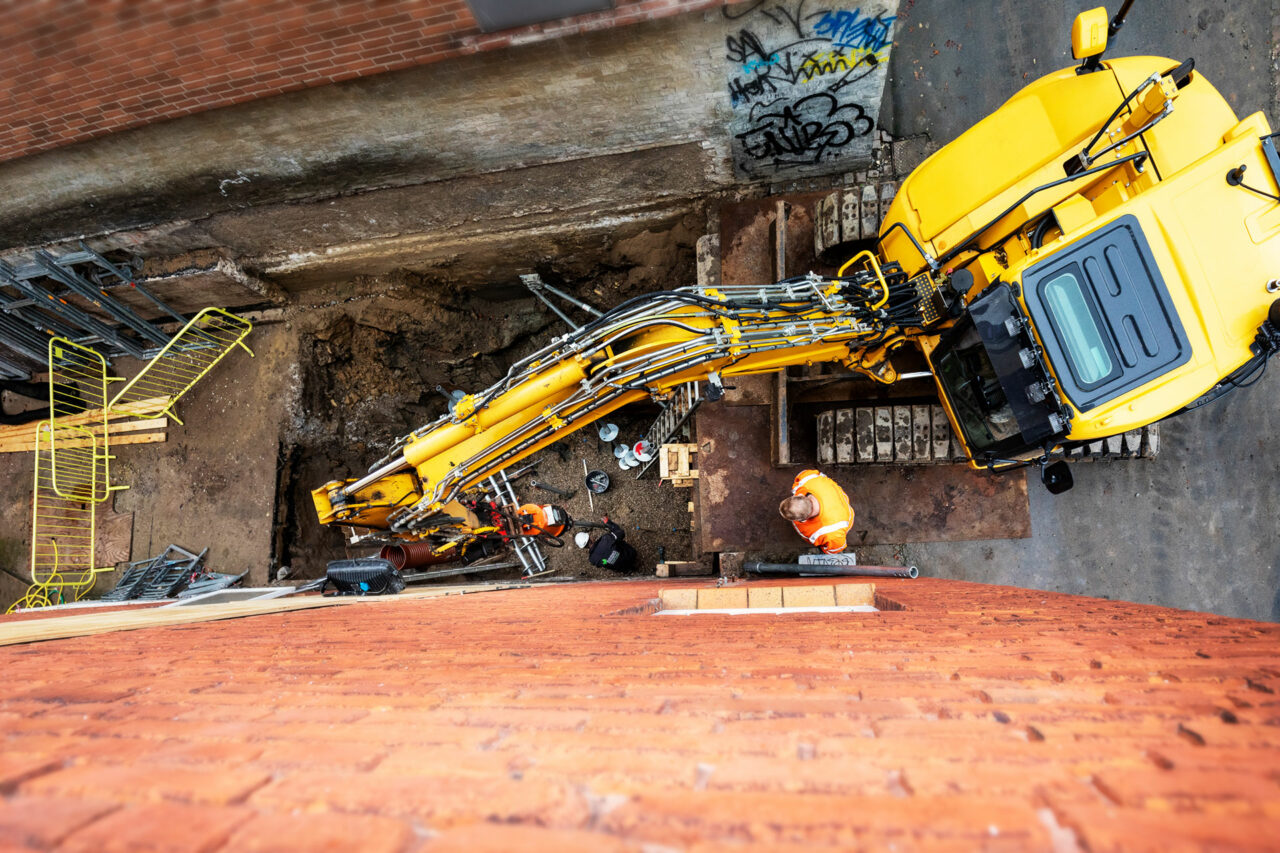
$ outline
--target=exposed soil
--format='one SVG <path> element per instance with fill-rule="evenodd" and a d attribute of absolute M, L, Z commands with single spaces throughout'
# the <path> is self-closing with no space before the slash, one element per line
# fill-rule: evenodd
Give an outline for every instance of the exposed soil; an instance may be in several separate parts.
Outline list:
<path fill-rule="evenodd" d="M 563 322 L 519 285 L 464 282 L 405 274 L 351 283 L 341 298 L 300 311 L 291 320 L 299 337 L 300 395 L 282 446 L 276 563 L 289 566 L 289 581 L 322 576 L 329 560 L 366 555 L 374 548 L 349 552 L 338 530 L 321 528 L 315 517 L 309 492 L 331 480 L 363 475 L 401 435 L 444 414 L 448 400 L 435 389 L 478 391 L 498 380 L 513 362 L 566 330 Z M 650 571 L 660 552 L 670 559 L 687 558 L 691 552 L 689 490 L 658 484 L 656 463 L 642 481 L 619 469 L 610 447 L 599 442 L 593 425 L 509 469 L 537 461 L 537 473 L 516 481 L 520 500 L 564 506 L 575 519 L 598 521 L 607 515 L 626 529 L 626 539 L 638 549 L 640 569 Z M 704 220 L 693 213 L 666 230 L 644 232 L 604 247 L 587 269 L 581 259 L 550 256 L 534 267 L 544 280 L 603 310 L 642 292 L 694 283 L 694 244 Z M 555 577 L 617 577 L 611 570 L 594 569 L 565 533 L 565 548 L 542 548 Z M 618 440 L 639 440 L 657 413 L 657 407 L 635 406 L 609 417 L 622 430 Z M 614 485 L 590 507 L 583 477 L 583 459 L 591 469 L 607 470 Z M 531 487 L 533 478 L 577 494 L 569 500 Z M 587 319 L 580 310 L 561 305 L 572 317 Z M 518 576 L 518 569 L 505 574 L 486 574 L 488 579 Z"/>

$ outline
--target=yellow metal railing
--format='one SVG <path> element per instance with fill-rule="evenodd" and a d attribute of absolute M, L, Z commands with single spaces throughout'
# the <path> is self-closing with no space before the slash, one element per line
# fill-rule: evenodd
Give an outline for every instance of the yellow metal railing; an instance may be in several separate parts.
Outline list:
<path fill-rule="evenodd" d="M 95 565 L 95 524 L 96 504 L 93 500 L 64 496 L 67 490 L 74 494 L 91 495 L 100 481 L 98 443 L 92 433 L 81 427 L 64 427 L 64 453 L 68 445 L 88 446 L 81 464 L 60 468 L 60 481 L 55 488 L 53 430 L 47 421 L 37 427 L 35 446 L 35 471 L 32 524 L 31 575 L 33 585 L 15 606 L 43 606 L 82 598 L 93 586 L 99 573 L 113 569 Z"/>
<path fill-rule="evenodd" d="M 252 356 L 252 351 L 242 342 L 252 329 L 252 323 L 220 308 L 206 308 L 194 317 L 109 403 L 111 408 L 155 397 L 165 397 L 169 402 L 151 417 L 169 416 L 179 423 L 183 423 L 173 411 L 173 407 L 182 396 L 203 377 L 237 344 Z"/>
<path fill-rule="evenodd" d="M 98 574 L 114 568 L 95 566 L 95 505 L 123 486 L 110 485 L 109 418 L 119 413 L 149 420 L 167 415 L 182 423 L 173 410 L 174 405 L 236 345 L 253 355 L 243 340 L 253 328 L 249 321 L 219 308 L 206 308 L 194 317 L 113 399 L 107 401 L 108 378 L 104 358 L 93 350 L 59 337 L 49 341 L 50 420 L 38 424 L 35 434 L 35 486 L 32 505 L 31 588 L 8 609 L 49 606 L 80 599 L 92 589 Z"/>
<path fill-rule="evenodd" d="M 56 494 L 66 499 L 99 502 L 105 501 L 111 492 L 109 468 L 109 436 L 107 410 L 107 369 L 105 360 L 97 351 L 62 338 L 49 340 L 48 351 L 50 416 L 48 426 L 50 449 L 51 487 Z M 88 423 L 82 413 L 96 413 Z"/>

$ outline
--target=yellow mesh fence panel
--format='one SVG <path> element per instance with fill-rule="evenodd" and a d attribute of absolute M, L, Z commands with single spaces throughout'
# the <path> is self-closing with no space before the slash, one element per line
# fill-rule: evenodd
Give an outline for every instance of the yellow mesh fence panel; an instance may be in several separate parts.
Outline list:
<path fill-rule="evenodd" d="M 53 460 L 53 431 L 48 422 L 42 422 L 36 431 L 31 560 L 31 577 L 34 585 L 48 587 L 47 599 L 78 600 L 93 586 L 98 572 L 111 570 L 95 566 L 95 501 L 66 497 L 55 488 Z M 82 466 L 63 468 L 62 485 L 73 493 L 90 494 L 99 478 L 96 462 L 98 458 L 97 443 L 92 433 L 81 427 L 62 427 L 66 444 L 83 443 L 89 448 Z"/>
<path fill-rule="evenodd" d="M 59 496 L 74 500 L 105 501 L 109 494 L 109 457 L 107 418 L 107 373 L 105 359 L 96 351 L 62 338 L 50 339 L 48 350 L 50 417 L 48 433 L 50 440 L 51 487 Z M 88 423 L 82 413 L 93 413 Z M 68 425 L 67 420 L 75 420 L 75 426 Z"/>
<path fill-rule="evenodd" d="M 243 318 L 218 308 L 206 308 L 198 314 L 109 403 L 112 408 L 157 397 L 168 398 L 168 405 L 153 415 L 138 415 L 142 417 L 168 416 L 181 423 L 172 409 L 175 403 L 193 386 L 210 371 L 215 364 L 233 348 L 238 345 L 252 356 L 252 352 L 242 341 L 252 329 L 252 324 Z"/>

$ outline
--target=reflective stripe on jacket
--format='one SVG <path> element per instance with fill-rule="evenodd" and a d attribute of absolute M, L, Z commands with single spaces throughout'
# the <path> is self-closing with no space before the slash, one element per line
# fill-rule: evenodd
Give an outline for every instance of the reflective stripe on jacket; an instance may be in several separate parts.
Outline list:
<path fill-rule="evenodd" d="M 792 522 L 797 532 L 811 544 L 817 546 L 825 553 L 839 553 L 845 549 L 847 532 L 851 527 L 854 517 L 854 512 L 847 496 L 841 487 L 830 478 L 811 468 L 801 472 L 794 481 L 792 494 L 799 496 L 813 495 L 819 505 L 819 512 L 814 518 L 801 522 Z"/>

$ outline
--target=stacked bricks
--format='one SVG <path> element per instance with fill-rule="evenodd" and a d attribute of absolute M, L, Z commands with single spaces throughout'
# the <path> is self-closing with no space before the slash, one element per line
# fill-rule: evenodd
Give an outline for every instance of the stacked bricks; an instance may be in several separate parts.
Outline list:
<path fill-rule="evenodd" d="M 6 9 L 0 33 L 0 80 L 4 81 L 5 114 L 0 123 L 0 160 L 6 160 L 146 124 L 286 92 L 429 63 L 458 56 L 721 6 L 722 0 L 616 0 L 611 10 L 494 33 L 482 34 L 465 0 L 389 0 L 385 2 L 256 0 L 66 0 L 62 2 L 20 3 Z"/>
<path fill-rule="evenodd" d="M 905 609 L 867 613 L 660 617 L 643 606 L 678 583 L 578 584 L 424 600 L 386 600 L 174 628 L 148 629 L 0 648 L 0 846 L 66 850 L 181 849 L 346 849 L 362 851 L 752 849 L 1275 849 L 1280 808 L 1280 626 L 1152 607 L 951 581 L 877 579 L 876 593 Z"/>

